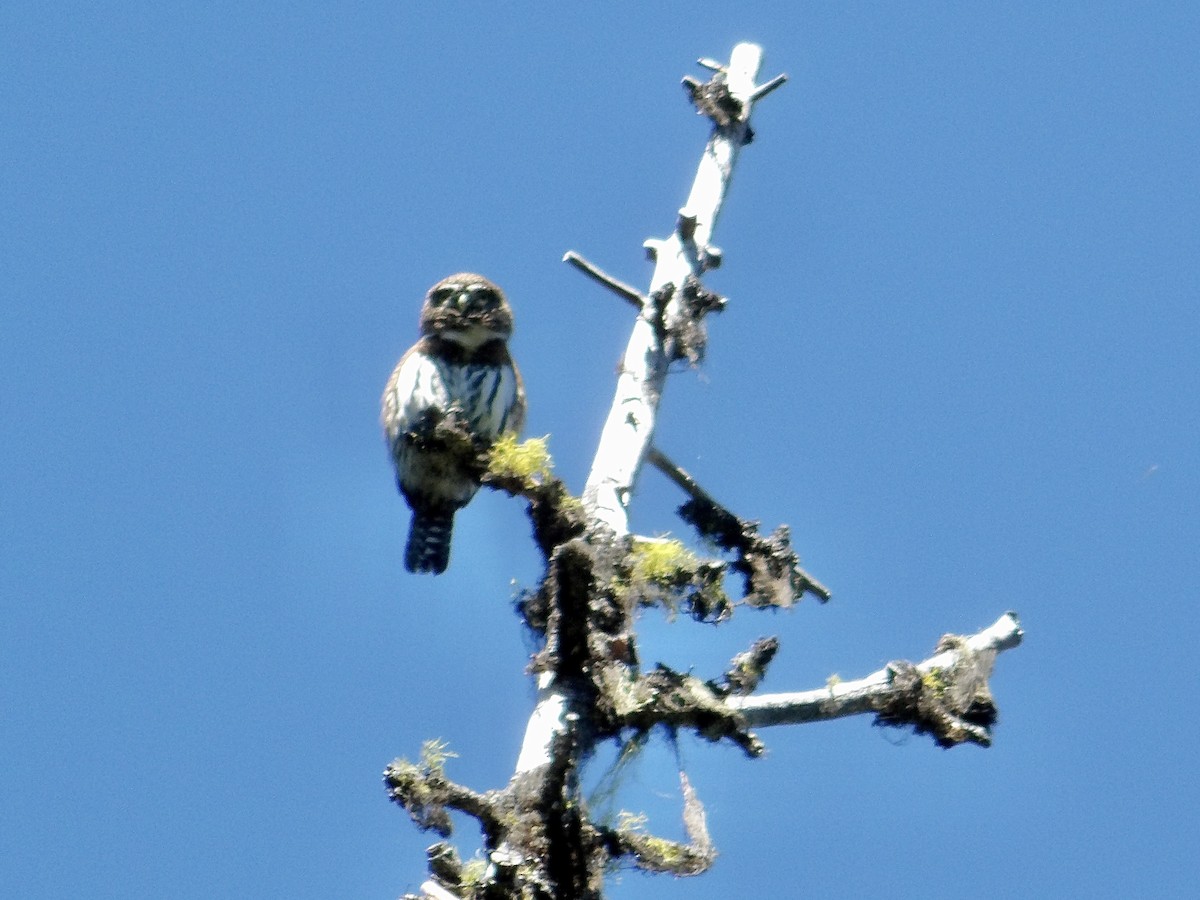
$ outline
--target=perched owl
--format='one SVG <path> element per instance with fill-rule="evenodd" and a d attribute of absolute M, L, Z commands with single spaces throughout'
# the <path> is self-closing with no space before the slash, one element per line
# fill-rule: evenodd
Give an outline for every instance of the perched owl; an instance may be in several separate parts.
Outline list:
<path fill-rule="evenodd" d="M 460 458 L 420 439 L 420 431 L 432 421 L 457 415 L 480 447 L 490 446 L 503 432 L 520 432 L 526 411 L 522 379 L 508 352 L 507 341 L 513 329 L 513 315 L 501 289 L 479 274 L 460 273 L 441 280 L 428 291 L 420 314 L 420 340 L 404 354 L 390 377 L 382 398 L 382 422 L 396 473 L 398 486 L 413 513 L 405 554 L 405 568 L 411 572 L 443 573 L 448 563 L 453 517 L 477 492 L 479 484 Z"/>

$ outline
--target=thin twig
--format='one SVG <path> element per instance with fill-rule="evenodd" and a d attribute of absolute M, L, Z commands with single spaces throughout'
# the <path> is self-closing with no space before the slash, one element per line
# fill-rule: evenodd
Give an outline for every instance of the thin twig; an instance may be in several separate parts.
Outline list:
<path fill-rule="evenodd" d="M 570 264 L 612 291 L 640 310 L 647 303 L 647 298 L 635 288 L 609 275 L 574 251 L 567 251 L 562 260 Z"/>
<path fill-rule="evenodd" d="M 784 84 L 788 79 L 787 74 L 780 74 L 769 81 L 756 87 L 750 96 L 751 101 L 757 101 Z"/>
<path fill-rule="evenodd" d="M 710 504 L 723 510 L 725 509 L 700 487 L 694 478 L 671 460 L 655 446 L 651 445 L 647 450 L 646 461 L 657 469 L 692 498 L 704 503 Z"/>

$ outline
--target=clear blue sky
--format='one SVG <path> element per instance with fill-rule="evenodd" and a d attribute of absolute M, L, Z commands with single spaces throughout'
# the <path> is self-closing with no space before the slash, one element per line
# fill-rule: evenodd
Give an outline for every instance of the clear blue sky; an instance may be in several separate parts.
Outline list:
<path fill-rule="evenodd" d="M 529 434 L 549 433 L 561 475 L 581 489 L 610 396 L 631 312 L 558 260 L 573 248 L 634 284 L 649 280 L 640 242 L 670 229 L 707 133 L 677 85 L 698 56 L 725 57 L 741 39 L 766 47 L 765 77 L 785 70 L 793 80 L 761 105 L 716 236 L 727 262 L 707 283 L 732 301 L 712 324 L 708 365 L 669 382 L 658 442 L 730 507 L 769 526 L 788 521 L 805 565 L 834 590 L 834 602 L 776 615 L 743 613 L 721 630 L 646 616 L 643 654 L 709 676 L 758 634 L 780 634 L 783 647 L 764 688 L 799 690 L 927 654 L 943 631 L 971 632 L 1016 608 L 1029 632 L 1024 647 L 1000 658 L 993 685 L 1002 713 L 994 748 L 946 751 L 859 720 L 763 732 L 765 760 L 687 739 L 681 751 L 722 855 L 709 876 L 678 882 L 626 872 L 613 879 L 612 898 L 852 897 L 970 893 L 1006 897 L 1184 896 L 1197 882 L 1196 724 L 1186 708 L 1198 689 L 1195 573 L 1200 542 L 1200 61 L 1200 7 L 1186 3 L 859 4 L 729 3 L 480 6 L 391 4 L 8 4 L 0 10 L 0 415 L 5 435 L 0 503 L 0 895 L 17 898 L 392 898 L 420 883 L 426 843 L 381 787 L 383 765 L 439 736 L 460 753 L 449 773 L 479 790 L 506 783 L 533 698 L 522 669 L 529 650 L 509 601 L 539 570 L 519 503 L 484 494 L 458 518 L 451 571 L 438 579 L 406 575 L 400 562 L 408 512 L 395 493 L 377 423 L 377 397 L 395 359 L 412 340 L 422 292 L 451 271 L 482 270 L 509 292 L 530 400 Z M 646 811 L 655 831 L 681 835 L 674 759 L 656 745 L 628 775 L 616 807 Z M 675 532 L 675 490 L 647 471 L 634 504 L 636 529 Z"/>

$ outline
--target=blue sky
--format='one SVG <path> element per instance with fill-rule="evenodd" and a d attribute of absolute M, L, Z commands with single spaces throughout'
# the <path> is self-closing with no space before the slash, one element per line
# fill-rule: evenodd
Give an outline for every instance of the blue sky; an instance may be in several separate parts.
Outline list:
<path fill-rule="evenodd" d="M 572 248 L 635 285 L 650 279 L 639 245 L 672 227 L 707 132 L 677 85 L 698 56 L 724 57 L 742 39 L 765 46 L 764 77 L 786 70 L 792 81 L 761 104 L 716 235 L 726 260 L 707 285 L 729 297 L 702 371 L 673 375 L 663 405 L 658 444 L 740 515 L 790 526 L 806 567 L 834 590 L 834 602 L 779 615 L 742 613 L 721 629 L 645 616 L 642 655 L 708 675 L 762 633 L 783 639 L 764 690 L 805 689 L 928 653 L 943 631 L 971 632 L 1016 608 L 1028 630 L 1025 646 L 1000 658 L 993 684 L 1002 714 L 994 748 L 947 751 L 860 720 L 765 731 L 765 760 L 687 738 L 680 747 L 722 857 L 708 876 L 679 882 L 618 872 L 611 897 L 916 896 L 958 885 L 985 896 L 1185 896 L 1198 880 L 1194 725 L 1175 700 L 1196 693 L 1194 575 L 1200 538 L 1200 236 L 1198 8 L 1190 4 L 599 4 L 580 7 L 362 4 L 12 4 L 0 8 L 0 318 L 4 459 L 0 519 L 0 895 L 26 898 L 393 897 L 420 884 L 428 842 L 386 798 L 379 775 L 387 762 L 438 736 L 460 754 L 449 774 L 480 790 L 505 784 L 533 696 L 522 670 L 529 650 L 509 601 L 539 570 L 519 503 L 483 494 L 457 520 L 451 571 L 439 578 L 409 576 L 400 565 L 408 512 L 394 491 L 377 423 L 377 399 L 395 358 L 412 342 L 422 292 L 451 271 L 481 270 L 507 290 L 518 319 L 513 345 L 530 393 L 529 434 L 548 434 L 561 476 L 582 488 L 630 325 L 630 311 L 558 260 Z M 616 808 L 645 811 L 660 834 L 681 835 L 674 757 L 656 744 L 626 776 Z M 678 533 L 675 489 L 647 471 L 633 505 L 636 530 Z"/>

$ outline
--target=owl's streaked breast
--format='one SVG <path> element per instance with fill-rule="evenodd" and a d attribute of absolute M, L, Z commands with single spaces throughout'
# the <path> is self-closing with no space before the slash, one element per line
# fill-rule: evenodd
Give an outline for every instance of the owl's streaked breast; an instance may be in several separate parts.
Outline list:
<path fill-rule="evenodd" d="M 513 418 L 520 415 L 518 399 L 519 385 L 512 365 L 456 364 L 418 352 L 410 355 L 397 370 L 385 401 L 385 424 L 392 439 L 413 428 L 426 410 L 433 408 L 446 412 L 455 405 L 467 419 L 472 433 L 487 440 L 494 440 L 505 431 L 519 429 L 521 423 Z"/>

